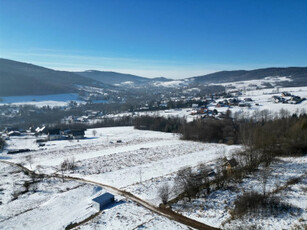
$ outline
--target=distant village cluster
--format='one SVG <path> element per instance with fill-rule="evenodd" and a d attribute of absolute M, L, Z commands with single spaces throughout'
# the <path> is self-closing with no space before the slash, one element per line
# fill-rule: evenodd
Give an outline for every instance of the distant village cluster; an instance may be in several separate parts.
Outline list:
<path fill-rule="evenodd" d="M 298 104 L 307 99 L 305 98 L 301 98 L 300 96 L 292 95 L 291 93 L 287 92 L 282 92 L 280 96 L 272 96 L 272 98 L 273 102 L 278 103 Z"/>
<path fill-rule="evenodd" d="M 46 142 L 50 141 L 59 140 L 77 140 L 85 138 L 85 133 L 86 129 L 68 129 L 52 128 L 48 128 L 44 126 L 40 127 L 35 127 L 37 128 L 32 127 L 26 130 L 22 129 L 15 128 L 9 127 L 5 128 L 1 133 L 0 131 L 0 137 L 4 139 L 6 141 L 11 139 L 12 138 L 25 137 L 34 139 L 38 147 L 40 148 L 44 147 Z M 7 153 L 10 154 L 14 154 L 18 153 L 32 151 L 29 149 L 23 148 L 19 148 L 17 149 L 9 149 Z"/>
<path fill-rule="evenodd" d="M 89 125 L 101 122 L 107 119 L 114 119 L 125 116 L 130 117 L 134 117 L 153 114 L 161 112 L 172 114 L 171 110 L 175 112 L 185 110 L 186 114 L 203 118 L 223 119 L 228 115 L 227 110 L 237 107 L 241 109 L 262 106 L 262 104 L 251 96 L 248 96 L 244 90 L 236 89 L 229 89 L 226 91 L 216 92 L 202 96 L 198 95 L 196 91 L 191 90 L 184 95 L 173 95 L 162 94 L 156 99 L 148 99 L 140 102 L 136 101 L 128 105 L 124 104 L 113 104 L 109 103 L 103 104 L 79 104 L 75 102 L 71 102 L 64 106 L 52 108 L 48 106 L 40 107 L 25 105 L 2 105 L 0 109 L 0 121 L 2 124 L 2 137 L 7 138 L 13 135 L 21 135 L 26 132 L 17 128 L 14 129 L 10 127 L 22 127 L 28 129 L 28 127 L 36 127 L 27 132 L 37 136 L 45 135 L 47 140 L 64 139 L 81 139 L 84 135 L 84 130 L 74 130 L 58 129 L 52 130 L 48 129 L 36 128 L 38 127 L 51 125 L 55 123 L 62 125 L 71 125 L 76 124 Z M 279 88 L 273 89 L 271 99 L 268 99 L 268 103 L 299 104 L 307 99 L 286 91 L 280 93 Z M 13 125 L 18 119 L 20 124 Z M 5 126 L 6 122 L 12 125 Z"/>

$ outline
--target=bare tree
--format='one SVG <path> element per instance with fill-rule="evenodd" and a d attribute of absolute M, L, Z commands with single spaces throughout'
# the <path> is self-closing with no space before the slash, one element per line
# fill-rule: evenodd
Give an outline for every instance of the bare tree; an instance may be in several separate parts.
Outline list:
<path fill-rule="evenodd" d="M 191 167 L 187 167 L 178 171 L 175 179 L 176 187 L 186 193 L 186 194 L 190 201 L 192 197 L 196 195 L 200 188 L 202 184 L 201 176 L 200 174 L 196 172 L 192 172 L 192 168 Z"/>
<path fill-rule="evenodd" d="M 67 169 L 67 159 L 63 161 L 60 166 L 60 170 L 62 175 L 63 184 L 65 180 L 64 179 L 64 174 Z"/>
<path fill-rule="evenodd" d="M 0 137 L 0 150 L 1 152 L 4 148 L 6 144 L 5 140 L 4 139 Z"/>
<path fill-rule="evenodd" d="M 226 167 L 227 159 L 225 158 L 219 158 L 217 161 L 216 166 L 217 164 L 216 169 L 215 182 L 218 189 L 221 188 L 227 188 L 228 184 L 230 180 L 230 176 L 228 172 Z"/>
<path fill-rule="evenodd" d="M 279 114 L 281 118 L 288 118 L 290 116 L 290 112 L 287 110 L 282 108 L 281 110 L 280 108 Z"/>
<path fill-rule="evenodd" d="M 160 199 L 161 199 L 163 204 L 166 205 L 169 199 L 170 191 L 169 185 L 166 183 L 164 184 L 159 188 L 158 193 Z"/>
<path fill-rule="evenodd" d="M 262 182 L 263 196 L 266 196 L 266 187 L 268 179 L 269 173 L 270 173 L 269 166 L 266 164 L 263 169 L 262 172 L 261 178 Z"/>
<path fill-rule="evenodd" d="M 202 182 L 206 189 L 208 195 L 209 193 L 210 195 L 210 179 L 209 177 L 210 169 L 207 165 L 203 164 L 199 165 L 198 169 L 198 173 L 199 173 L 202 179 Z"/>
<path fill-rule="evenodd" d="M 60 170 L 62 171 L 62 176 L 64 172 L 68 170 L 72 170 L 74 172 L 77 166 L 76 161 L 75 163 L 75 158 L 73 157 L 70 159 L 66 159 L 62 162 L 60 166 Z"/>
<path fill-rule="evenodd" d="M 29 164 L 31 169 L 32 169 L 32 165 L 33 161 L 32 155 L 27 155 L 25 159 L 26 159 L 26 160 Z"/>
<path fill-rule="evenodd" d="M 93 129 L 95 130 L 92 130 L 93 137 L 94 136 L 98 135 L 97 134 L 97 130 Z"/>

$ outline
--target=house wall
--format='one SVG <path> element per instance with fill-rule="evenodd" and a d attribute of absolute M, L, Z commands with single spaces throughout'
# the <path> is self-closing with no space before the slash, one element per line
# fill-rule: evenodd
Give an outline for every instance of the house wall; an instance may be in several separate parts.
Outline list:
<path fill-rule="evenodd" d="M 52 141 L 53 140 L 60 140 L 61 139 L 61 135 L 49 135 L 48 138 L 48 140 Z"/>
<path fill-rule="evenodd" d="M 97 211 L 101 211 L 100 204 L 96 202 L 93 202 L 93 206 Z"/>

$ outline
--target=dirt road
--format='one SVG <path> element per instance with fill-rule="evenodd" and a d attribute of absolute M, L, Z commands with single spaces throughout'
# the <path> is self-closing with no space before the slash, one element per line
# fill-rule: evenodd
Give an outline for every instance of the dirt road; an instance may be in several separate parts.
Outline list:
<path fill-rule="evenodd" d="M 69 176 L 64 176 L 65 179 L 73 180 L 81 182 L 90 184 L 97 185 L 114 194 L 120 195 L 130 200 L 159 215 L 163 216 L 167 218 L 195 229 L 206 230 L 217 230 L 218 228 L 213 227 L 184 216 L 171 210 L 172 209 L 157 207 L 138 197 L 130 193 L 112 186 L 104 184 L 94 181 L 88 180 L 81 178 Z M 13 166 L 18 167 L 23 171 L 29 174 L 35 173 L 36 175 L 40 175 L 48 177 L 52 177 L 63 178 L 63 176 L 59 174 L 54 174 L 50 175 L 46 174 L 38 174 L 21 165 L 6 161 L 1 160 L 0 162 L 8 164 Z"/>

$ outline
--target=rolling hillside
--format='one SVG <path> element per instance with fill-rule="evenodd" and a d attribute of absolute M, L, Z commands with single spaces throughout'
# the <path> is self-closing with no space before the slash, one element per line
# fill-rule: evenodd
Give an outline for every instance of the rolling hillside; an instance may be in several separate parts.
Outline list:
<path fill-rule="evenodd" d="M 76 85 L 95 85 L 99 84 L 95 81 L 70 72 L 61 71 L 57 71 L 50 69 L 30 64 L 4 59 L 0 59 L 0 96 L 10 96 L 33 95 L 42 95 L 63 93 L 67 93 L 76 92 Z"/>
<path fill-rule="evenodd" d="M 187 88 L 196 87 L 201 87 L 210 83 L 223 83 L 239 81 L 258 80 L 268 77 L 286 77 L 291 80 L 278 83 L 281 86 L 307 86 L 307 67 L 271 68 L 251 70 L 223 71 L 205 75 L 176 81 L 161 77 L 159 78 L 147 78 L 134 75 L 112 72 L 91 70 L 82 72 L 76 72 L 58 71 L 30 64 L 0 58 L 0 96 L 46 95 L 51 94 L 73 93 L 78 91 L 77 86 L 91 86 L 108 89 L 112 88 L 123 89 L 128 89 L 136 87 L 143 89 L 154 89 L 155 91 L 159 88 L 176 86 L 178 89 L 183 87 Z M 183 84 L 174 84 L 176 83 L 185 83 Z"/>
<path fill-rule="evenodd" d="M 88 71 L 79 72 L 75 72 L 75 73 L 88 78 L 107 84 L 115 85 L 120 84 L 125 85 L 125 83 L 127 84 L 132 83 L 136 85 L 142 84 L 146 84 L 150 82 L 157 81 L 170 81 L 170 79 L 162 78 L 164 77 L 154 78 L 147 78 L 129 74 L 120 73 L 108 71 L 107 71 L 88 70 Z"/>
<path fill-rule="evenodd" d="M 244 70 L 230 71 L 223 71 L 205 75 L 191 78 L 188 78 L 192 80 L 196 83 L 206 83 L 204 84 L 213 83 L 219 83 L 239 81 L 244 81 L 251 80 L 262 79 L 266 77 L 271 77 L 282 76 L 291 77 L 292 81 L 290 82 L 286 82 L 284 86 L 300 86 L 307 85 L 307 67 L 289 67 L 287 68 L 271 68 L 257 69 L 248 71 Z"/>

